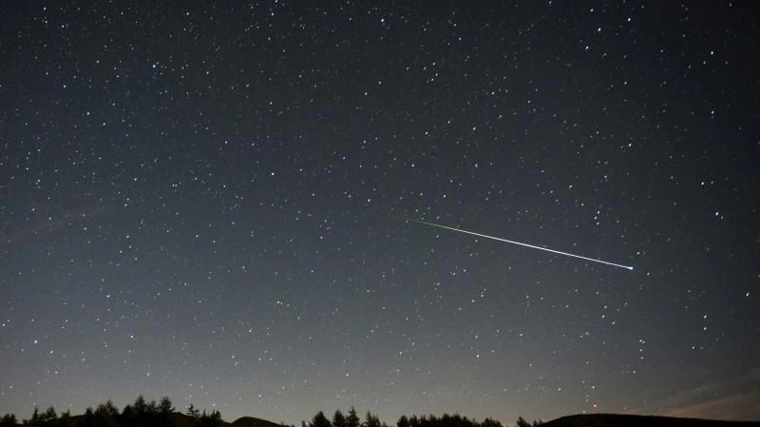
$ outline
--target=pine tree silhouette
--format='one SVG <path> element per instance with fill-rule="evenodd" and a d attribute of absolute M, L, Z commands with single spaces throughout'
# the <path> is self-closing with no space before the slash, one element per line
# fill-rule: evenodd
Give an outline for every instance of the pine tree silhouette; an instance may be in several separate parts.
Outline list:
<path fill-rule="evenodd" d="M 160 401 L 158 407 L 158 411 L 163 414 L 168 415 L 170 413 L 174 412 L 175 409 L 171 401 L 168 396 L 164 396 Z"/>
<path fill-rule="evenodd" d="M 368 411 L 365 416 L 365 419 L 363 423 L 362 422 L 362 427 L 381 427 L 381 424 L 378 417 L 372 414 Z"/>
<path fill-rule="evenodd" d="M 309 427 L 332 427 L 332 426 L 331 422 L 330 422 L 322 411 L 319 411 L 313 418 L 311 422 L 309 423 Z"/>
<path fill-rule="evenodd" d="M 360 427 L 360 420 L 354 407 L 352 406 L 350 410 L 346 421 L 347 421 L 347 427 Z"/>
<path fill-rule="evenodd" d="M 188 406 L 186 414 L 191 417 L 196 419 L 200 417 L 200 412 L 192 403 Z"/>
<path fill-rule="evenodd" d="M 5 414 L 0 422 L 0 426 L 5 427 L 10 427 L 14 426 L 17 422 L 16 416 L 13 414 Z"/>
<path fill-rule="evenodd" d="M 530 423 L 527 421 L 521 416 L 519 416 L 516 422 L 516 427 L 532 427 Z"/>
<path fill-rule="evenodd" d="M 336 410 L 334 414 L 332 423 L 333 427 L 347 427 L 347 420 L 343 413 L 339 410 Z"/>

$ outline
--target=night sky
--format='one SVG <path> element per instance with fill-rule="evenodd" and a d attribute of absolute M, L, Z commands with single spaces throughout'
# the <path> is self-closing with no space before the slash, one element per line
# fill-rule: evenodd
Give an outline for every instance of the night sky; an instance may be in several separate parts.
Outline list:
<path fill-rule="evenodd" d="M 227 421 L 245 415 L 297 424 L 321 410 L 370 410 L 391 424 L 402 414 L 458 413 L 479 419 L 549 419 L 579 411 L 760 419 L 760 327 L 760 22 L 747 3 L 604 2 L 362 1 L 3 1 L 0 20 L 0 410 L 28 419 L 34 406 L 80 413 L 110 398 L 121 408 L 141 394 L 152 400 L 168 394 L 180 410 L 191 403 L 202 409 L 218 408 Z M 635 267 L 632 271 L 433 227 L 416 219 Z"/>

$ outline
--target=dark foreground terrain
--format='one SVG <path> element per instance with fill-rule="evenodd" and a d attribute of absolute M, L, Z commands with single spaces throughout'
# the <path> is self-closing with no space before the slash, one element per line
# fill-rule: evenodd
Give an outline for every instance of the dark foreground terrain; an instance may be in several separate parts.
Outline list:
<path fill-rule="evenodd" d="M 654 416 L 627 415 L 609 414 L 589 414 L 587 415 L 577 415 L 562 417 L 542 424 L 542 427 L 760 427 L 760 421 L 723 421 L 699 419 L 681 418 Z"/>
<path fill-rule="evenodd" d="M 12 414 L 5 414 L 0 421 L 0 427 L 268 427 L 294 427 L 249 416 L 239 418 L 232 423 L 224 421 L 220 412 L 214 409 L 211 413 L 199 410 L 190 404 L 185 413 L 177 412 L 168 397 L 163 397 L 158 404 L 154 401 L 148 402 L 140 395 L 133 404 L 128 404 L 120 412 L 110 400 L 94 409 L 88 408 L 83 415 L 71 415 L 68 411 L 58 414 L 52 406 L 42 413 L 36 408 L 31 417 L 20 421 Z M 519 416 L 515 427 L 760 427 L 760 421 L 724 421 L 656 416 L 605 414 L 586 414 L 567 416 L 543 423 L 535 421 L 531 424 Z M 445 414 L 441 416 L 401 416 L 394 427 L 504 427 L 499 421 L 488 418 L 481 422 L 457 414 L 451 415 Z M 353 407 L 346 415 L 337 409 L 330 420 L 321 410 L 309 421 L 302 422 L 302 427 L 391 427 L 369 411 L 362 420 Z"/>

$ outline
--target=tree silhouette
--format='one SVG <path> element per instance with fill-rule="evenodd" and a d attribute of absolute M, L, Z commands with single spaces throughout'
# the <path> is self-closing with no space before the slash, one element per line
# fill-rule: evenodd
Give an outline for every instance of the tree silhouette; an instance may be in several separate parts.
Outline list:
<path fill-rule="evenodd" d="M 148 407 L 143 396 L 139 395 L 135 401 L 133 406 L 134 408 L 135 414 L 139 416 L 148 412 Z"/>
<path fill-rule="evenodd" d="M 44 413 L 39 416 L 39 420 L 40 422 L 44 422 L 53 421 L 57 419 L 57 414 L 53 406 L 50 406 Z"/>
<path fill-rule="evenodd" d="M 32 424 L 36 424 L 40 422 L 40 417 L 38 408 L 35 405 L 33 413 L 30 419 L 31 420 L 25 421 L 25 423 Z"/>
<path fill-rule="evenodd" d="M 123 409 L 121 415 L 122 424 L 128 425 L 129 424 L 135 419 L 135 411 L 133 406 L 129 404 L 127 404 Z"/>
<path fill-rule="evenodd" d="M 17 422 L 16 416 L 13 414 L 5 414 L 0 422 L 0 426 L 5 427 L 10 427 L 14 426 Z"/>
<path fill-rule="evenodd" d="M 347 427 L 360 427 L 360 420 L 354 407 L 352 406 L 350 410 L 346 421 L 347 421 Z"/>
<path fill-rule="evenodd" d="M 503 427 L 501 423 L 498 421 L 494 420 L 490 418 L 486 418 L 481 424 L 481 427 Z"/>
<path fill-rule="evenodd" d="M 516 422 L 516 427 L 532 427 L 530 423 L 527 421 L 521 416 L 519 416 Z"/>
<path fill-rule="evenodd" d="M 187 410 L 186 415 L 196 419 L 200 417 L 200 412 L 192 403 L 188 406 Z"/>
<path fill-rule="evenodd" d="M 170 413 L 174 412 L 175 409 L 171 401 L 168 396 L 164 396 L 160 401 L 158 407 L 158 411 L 163 414 L 168 415 Z"/>
<path fill-rule="evenodd" d="M 334 414 L 332 423 L 333 427 L 347 427 L 347 420 L 343 413 L 339 410 L 336 410 Z"/>
<path fill-rule="evenodd" d="M 85 414 L 81 418 L 81 419 L 76 422 L 76 427 L 95 427 L 95 417 L 93 409 L 89 407 L 85 410 Z"/>
<path fill-rule="evenodd" d="M 110 398 L 106 403 L 98 405 L 95 411 L 95 416 L 100 417 L 105 419 L 116 420 L 120 413 Z"/>
<path fill-rule="evenodd" d="M 365 419 L 363 423 L 362 422 L 362 427 L 382 427 L 379 418 L 368 411 L 365 416 Z"/>
<path fill-rule="evenodd" d="M 207 414 L 205 410 L 203 412 L 199 420 L 201 426 L 206 427 L 215 427 L 222 426 L 223 422 L 221 414 L 218 410 L 214 409 L 211 414 Z"/>
<path fill-rule="evenodd" d="M 309 423 L 309 427 L 332 427 L 332 425 L 323 412 L 324 411 L 319 411 L 313 418 L 311 422 Z"/>
<path fill-rule="evenodd" d="M 98 405 L 94 413 L 94 423 L 95 427 L 117 427 L 119 424 L 119 412 L 111 400 L 109 399 L 106 403 Z"/>

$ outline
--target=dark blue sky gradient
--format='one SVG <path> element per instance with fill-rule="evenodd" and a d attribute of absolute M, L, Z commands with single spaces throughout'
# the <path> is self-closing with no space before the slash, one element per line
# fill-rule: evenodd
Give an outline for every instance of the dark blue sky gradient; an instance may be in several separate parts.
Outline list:
<path fill-rule="evenodd" d="M 757 18 L 744 3 L 691 4 L 624 2 L 380 2 L 375 5 L 349 1 L 187 2 L 10 2 L 0 12 L 0 410 L 28 418 L 35 405 L 78 413 L 111 397 L 120 408 L 141 393 L 151 400 L 168 394 L 178 407 L 218 408 L 227 421 L 245 415 L 298 424 L 320 410 L 370 410 L 392 424 L 400 414 L 456 412 L 479 419 L 547 419 L 578 412 L 612 412 L 757 419 L 760 394 L 760 220 L 760 97 Z M 421 220 L 633 266 L 632 272 L 408 222 Z"/>

